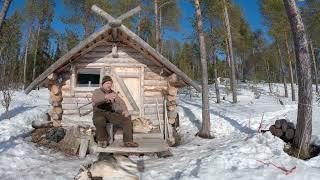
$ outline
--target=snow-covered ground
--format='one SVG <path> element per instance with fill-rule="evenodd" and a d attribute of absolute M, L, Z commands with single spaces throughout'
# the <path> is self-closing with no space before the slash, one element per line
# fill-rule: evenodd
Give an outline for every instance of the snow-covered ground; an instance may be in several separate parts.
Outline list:
<path fill-rule="evenodd" d="M 210 140 L 204 139 L 194 136 L 201 126 L 201 98 L 180 94 L 179 99 L 180 128 L 179 132 L 182 138 L 182 145 L 170 148 L 174 156 L 166 158 L 145 157 L 144 162 L 145 170 L 140 175 L 141 179 L 246 179 L 320 179 L 320 157 L 318 156 L 307 161 L 303 161 L 289 156 L 283 152 L 284 143 L 279 139 L 273 136 L 269 132 L 262 134 L 256 132 L 262 120 L 263 129 L 268 128 L 275 120 L 283 117 L 296 122 L 297 103 L 281 97 L 285 105 L 280 105 L 277 97 L 268 94 L 268 85 L 259 83 L 258 88 L 262 94 L 259 99 L 254 99 L 254 94 L 247 84 L 241 84 L 238 97 L 239 103 L 235 104 L 230 103 L 232 97 L 225 94 L 225 87 L 221 85 L 222 95 L 228 97 L 219 104 L 215 104 L 215 98 L 210 99 L 211 130 L 215 138 Z M 32 129 L 31 122 L 34 118 L 39 118 L 48 108 L 48 91 L 43 89 L 39 91 L 34 91 L 27 95 L 22 92 L 16 92 L 10 112 L 10 119 L 7 119 L 4 113 L 4 109 L 0 106 L 0 179 L 72 179 L 78 173 L 80 165 L 94 161 L 97 157 L 92 155 L 82 160 L 75 157 L 67 157 L 62 154 L 36 145 L 27 138 Z M 313 141 L 320 145 L 320 105 L 314 103 L 313 112 Z M 288 169 L 297 167 L 291 174 L 285 175 L 283 171 L 269 163 Z M 275 85 L 274 90 L 283 95 L 281 85 Z M 210 90 L 212 97 L 215 97 L 213 85 Z M 138 157 L 130 157 L 133 161 L 137 161 Z"/>

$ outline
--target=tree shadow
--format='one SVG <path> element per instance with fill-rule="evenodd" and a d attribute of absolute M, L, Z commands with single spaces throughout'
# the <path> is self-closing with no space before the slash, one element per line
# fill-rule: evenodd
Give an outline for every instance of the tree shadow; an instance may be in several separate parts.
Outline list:
<path fill-rule="evenodd" d="M 5 119 L 9 119 L 17 115 L 18 114 L 22 113 L 28 110 L 35 108 L 37 106 L 17 106 L 19 107 L 15 107 L 14 109 L 9 110 L 8 114 L 8 118 L 6 112 L 2 113 L 0 116 L 0 121 L 4 120 Z"/>
<path fill-rule="evenodd" d="M 211 109 L 208 111 L 213 114 L 220 117 L 221 118 L 222 118 L 227 121 L 235 128 L 239 130 L 240 132 L 248 134 L 252 134 L 256 132 L 256 131 L 252 129 L 242 125 L 241 124 L 237 122 L 237 120 L 231 118 L 224 115 L 223 115 L 217 111 L 215 111 Z M 187 104 L 199 107 L 200 108 L 202 108 L 202 106 L 198 104 L 187 101 L 180 99 L 182 101 Z"/>
<path fill-rule="evenodd" d="M 188 108 L 186 107 L 180 106 L 184 111 L 185 115 L 189 118 L 190 122 L 199 130 L 201 129 L 201 121 L 198 119 L 196 117 L 192 111 Z"/>
<path fill-rule="evenodd" d="M 28 136 L 30 136 L 31 132 L 32 131 L 24 133 L 23 133 L 16 136 L 11 136 L 8 140 L 0 142 L 0 153 L 4 152 L 11 148 L 15 147 L 15 146 L 19 144 L 14 142 L 14 141 L 20 138 L 24 138 Z"/>

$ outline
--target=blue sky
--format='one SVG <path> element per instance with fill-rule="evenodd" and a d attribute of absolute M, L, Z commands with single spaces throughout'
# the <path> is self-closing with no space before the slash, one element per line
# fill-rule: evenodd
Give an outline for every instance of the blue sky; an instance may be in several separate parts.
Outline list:
<path fill-rule="evenodd" d="M 178 2 L 180 7 L 182 11 L 181 30 L 179 32 L 175 32 L 169 31 L 165 32 L 165 39 L 171 39 L 175 38 L 181 41 L 185 41 L 187 37 L 191 35 L 193 29 L 190 23 L 190 18 L 194 16 L 194 12 L 195 12 L 193 4 L 188 0 L 179 0 Z M 260 14 L 258 0 L 234 0 L 243 10 L 244 15 L 250 26 L 254 31 L 261 29 L 266 33 L 267 29 L 263 26 L 262 21 L 261 12 Z M 59 31 L 64 31 L 65 25 L 59 21 L 59 16 L 65 16 L 68 14 L 64 10 L 62 0 L 55 0 L 56 3 L 55 16 L 53 23 L 54 28 Z M 15 10 L 22 10 L 23 6 L 24 6 L 25 0 L 14 0 L 9 10 L 9 16 Z"/>

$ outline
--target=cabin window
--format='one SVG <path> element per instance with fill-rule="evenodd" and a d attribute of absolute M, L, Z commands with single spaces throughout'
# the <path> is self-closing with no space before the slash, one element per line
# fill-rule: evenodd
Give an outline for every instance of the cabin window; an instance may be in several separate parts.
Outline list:
<path fill-rule="evenodd" d="M 99 87 L 100 77 L 100 69 L 79 69 L 77 75 L 77 87 Z"/>

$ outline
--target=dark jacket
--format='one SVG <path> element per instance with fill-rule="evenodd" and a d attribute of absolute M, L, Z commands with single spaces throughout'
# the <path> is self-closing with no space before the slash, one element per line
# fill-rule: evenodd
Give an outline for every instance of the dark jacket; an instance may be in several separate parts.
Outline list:
<path fill-rule="evenodd" d="M 106 94 L 114 92 L 112 89 L 110 92 L 106 92 L 103 88 L 97 88 L 99 89 L 95 89 L 92 96 L 93 113 L 98 112 L 103 112 L 107 111 L 116 112 L 121 114 L 126 113 L 128 113 L 128 110 L 125 103 L 119 96 L 116 92 L 116 97 L 114 101 L 115 102 L 108 102 L 105 98 L 105 96 Z"/>

